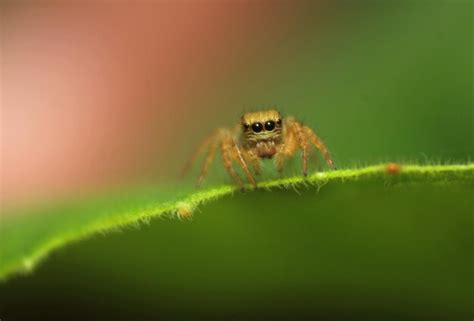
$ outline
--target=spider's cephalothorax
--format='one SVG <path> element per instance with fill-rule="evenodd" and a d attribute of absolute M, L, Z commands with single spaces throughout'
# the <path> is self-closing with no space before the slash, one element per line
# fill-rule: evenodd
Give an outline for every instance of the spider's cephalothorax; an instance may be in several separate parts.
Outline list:
<path fill-rule="evenodd" d="M 279 112 L 271 110 L 272 111 L 249 113 L 242 115 L 242 139 L 243 147 L 247 149 L 251 149 L 259 158 L 272 158 L 277 153 L 277 149 L 282 141 L 282 136 L 283 124 Z"/>
<path fill-rule="evenodd" d="M 252 166 L 254 173 L 258 175 L 260 171 L 260 163 L 262 159 L 274 158 L 277 170 L 282 172 L 285 158 L 293 156 L 297 150 L 302 149 L 302 159 L 303 175 L 307 176 L 309 148 L 311 144 L 319 150 L 330 167 L 335 168 L 333 161 L 325 145 L 313 131 L 291 117 L 282 118 L 279 112 L 275 110 L 266 110 L 257 112 L 247 113 L 243 115 L 239 124 L 232 129 L 222 128 L 218 129 L 212 134 L 199 146 L 183 171 L 186 172 L 201 152 L 207 149 L 207 155 L 202 166 L 201 172 L 198 178 L 198 186 L 202 183 L 207 173 L 209 167 L 218 149 L 221 153 L 224 166 L 229 174 L 239 186 L 243 188 L 243 181 L 234 169 L 232 163 L 236 162 L 240 165 L 251 184 L 256 188 L 256 182 L 253 174 L 249 168 L 248 163 Z"/>

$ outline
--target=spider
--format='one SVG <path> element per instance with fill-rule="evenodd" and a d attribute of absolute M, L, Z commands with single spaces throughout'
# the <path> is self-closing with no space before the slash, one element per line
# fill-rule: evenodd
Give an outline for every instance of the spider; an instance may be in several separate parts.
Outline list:
<path fill-rule="evenodd" d="M 233 162 L 237 162 L 240 166 L 253 187 L 257 187 L 257 183 L 249 167 L 249 163 L 255 174 L 259 175 L 261 171 L 261 160 L 274 158 L 276 169 L 281 173 L 283 169 L 285 159 L 294 155 L 300 148 L 302 152 L 302 173 L 306 178 L 308 170 L 308 153 L 311 142 L 321 153 L 330 168 L 335 169 L 334 163 L 327 148 L 318 136 L 308 127 L 291 117 L 282 118 L 279 112 L 275 110 L 265 110 L 261 111 L 246 113 L 241 117 L 241 121 L 234 128 L 219 128 L 207 137 L 197 148 L 183 170 L 183 174 L 187 172 L 202 152 L 207 151 L 196 185 L 201 186 L 217 151 L 220 150 L 224 167 L 230 176 L 243 191 L 244 183 L 233 167 Z"/>

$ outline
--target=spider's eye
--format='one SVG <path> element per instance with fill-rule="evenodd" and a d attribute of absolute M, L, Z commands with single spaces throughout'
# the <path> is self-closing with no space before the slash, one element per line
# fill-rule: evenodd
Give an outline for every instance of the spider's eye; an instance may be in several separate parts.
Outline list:
<path fill-rule="evenodd" d="M 257 133 L 262 131 L 263 129 L 263 125 L 261 123 L 257 122 L 257 123 L 252 124 L 252 130 Z"/>
<path fill-rule="evenodd" d="M 275 127 L 275 122 L 270 120 L 271 121 L 267 121 L 265 124 L 265 129 L 268 131 L 272 131 Z"/>
<path fill-rule="evenodd" d="M 277 120 L 277 125 L 281 125 L 282 124 L 282 120 L 280 119 Z"/>
<path fill-rule="evenodd" d="M 251 126 L 247 123 L 244 123 L 243 126 L 245 130 L 248 130 L 250 127 Z"/>

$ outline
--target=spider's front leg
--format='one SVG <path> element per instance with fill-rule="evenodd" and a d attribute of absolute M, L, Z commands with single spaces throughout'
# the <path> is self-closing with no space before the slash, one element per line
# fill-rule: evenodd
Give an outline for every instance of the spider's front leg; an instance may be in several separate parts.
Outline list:
<path fill-rule="evenodd" d="M 218 133 L 212 133 L 203 141 L 202 141 L 194 151 L 190 158 L 187 161 L 185 165 L 181 171 L 181 177 L 183 177 L 188 173 L 199 156 L 201 154 L 208 148 L 211 143 L 211 142 L 215 141 L 217 134 Z"/>
<path fill-rule="evenodd" d="M 184 177 L 196 161 L 200 154 L 202 154 L 207 148 L 207 153 L 201 168 L 201 170 L 197 180 L 197 187 L 201 186 L 208 172 L 210 166 L 215 157 L 216 151 L 220 138 L 220 131 L 216 131 L 208 136 L 196 149 L 185 165 L 181 173 L 181 177 Z"/>
<path fill-rule="evenodd" d="M 247 150 L 244 148 L 242 148 L 241 151 L 243 156 L 245 160 L 251 164 L 253 168 L 256 175 L 260 175 L 261 173 L 261 163 L 260 159 L 256 154 L 256 153 L 251 150 Z"/>
<path fill-rule="evenodd" d="M 228 140 L 223 140 L 221 143 L 221 152 L 222 156 L 223 164 L 225 168 L 228 173 L 234 180 L 241 189 L 245 188 L 244 187 L 243 183 L 240 177 L 235 171 L 232 165 L 232 152 L 233 144 Z"/>
<path fill-rule="evenodd" d="M 198 177 L 197 181 L 197 185 L 199 188 L 202 184 L 208 172 L 208 170 L 211 164 L 215 157 L 217 146 L 218 145 L 216 140 L 218 139 L 214 138 L 211 142 L 205 159 L 201 168 L 201 171 L 199 176 Z"/>
<path fill-rule="evenodd" d="M 302 150 L 302 168 L 303 168 L 302 172 L 303 176 L 307 177 L 308 167 L 308 140 L 306 135 L 301 124 L 302 123 L 300 123 L 296 121 L 292 121 L 291 123 L 291 127 L 294 132 L 299 144 L 299 146 Z"/>
<path fill-rule="evenodd" d="M 247 177 L 250 183 L 256 188 L 257 186 L 256 182 L 252 174 L 249 169 L 245 160 L 243 154 L 239 145 L 236 141 L 231 133 L 227 132 L 224 133 L 221 145 L 221 149 L 224 166 L 229 174 L 239 186 L 243 189 L 244 187 L 243 183 L 239 175 L 235 171 L 232 165 L 232 161 L 235 161 L 239 163 Z"/>
<path fill-rule="evenodd" d="M 298 147 L 302 149 L 303 175 L 307 176 L 308 165 L 308 161 L 309 143 L 311 143 L 320 151 L 327 163 L 331 168 L 335 169 L 334 163 L 327 148 L 320 138 L 308 127 L 303 125 L 299 122 L 291 118 L 285 122 L 286 132 L 285 139 L 292 144 L 293 148 L 288 148 L 281 154 L 286 155 L 293 155 L 296 151 Z"/>
<path fill-rule="evenodd" d="M 233 158 L 239 163 L 247 177 L 249 181 L 253 186 L 255 189 L 257 186 L 255 179 L 250 171 L 244 158 L 240 147 L 238 143 L 234 140 L 233 141 Z"/>
<path fill-rule="evenodd" d="M 286 144 L 282 144 L 278 150 L 275 156 L 275 166 L 279 174 L 282 175 L 283 173 L 285 158 L 290 155 L 289 154 L 287 151 L 287 146 Z"/>
<path fill-rule="evenodd" d="M 275 165 L 277 170 L 281 175 L 283 172 L 285 159 L 292 156 L 298 148 L 298 144 L 297 140 L 293 131 L 288 129 L 285 126 L 285 130 L 283 132 L 283 142 L 278 149 L 275 158 Z"/>
<path fill-rule="evenodd" d="M 244 159 L 238 143 L 236 142 L 235 137 L 235 132 L 227 129 L 224 129 L 219 132 L 219 139 L 222 157 L 222 161 L 227 172 L 242 190 L 244 189 L 244 184 L 242 180 L 233 167 L 231 162 L 235 161 L 238 162 L 246 174 L 248 179 L 252 184 L 256 188 L 257 184 Z"/>
<path fill-rule="evenodd" d="M 329 151 L 326 146 L 322 141 L 313 131 L 313 130 L 306 126 L 302 129 L 304 129 L 306 136 L 309 140 L 321 153 L 326 162 L 332 169 L 336 169 L 336 167 L 332 158 Z"/>
<path fill-rule="evenodd" d="M 308 158 L 308 144 L 303 131 L 299 123 L 291 118 L 290 118 L 285 121 L 285 124 L 283 134 L 283 142 L 278 151 L 276 157 L 276 167 L 280 174 L 283 170 L 284 164 L 285 159 L 294 155 L 299 148 L 301 148 L 303 152 L 302 158 L 303 164 L 303 175 L 306 176 L 307 174 Z"/>

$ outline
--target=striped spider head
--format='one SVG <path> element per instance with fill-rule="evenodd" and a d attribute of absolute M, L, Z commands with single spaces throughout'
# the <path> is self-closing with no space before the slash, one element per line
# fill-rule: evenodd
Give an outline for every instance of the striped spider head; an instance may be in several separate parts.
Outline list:
<path fill-rule="evenodd" d="M 271 141 L 280 143 L 282 134 L 282 125 L 283 125 L 281 116 L 279 112 L 275 110 L 267 110 L 265 111 L 251 112 L 243 115 L 241 119 L 243 135 L 246 142 L 250 145 L 255 145 L 260 142 L 267 142 Z"/>

